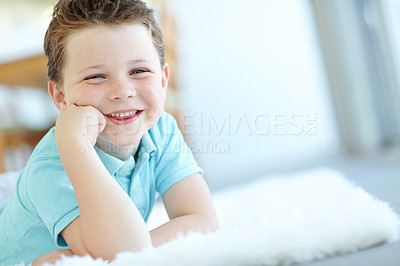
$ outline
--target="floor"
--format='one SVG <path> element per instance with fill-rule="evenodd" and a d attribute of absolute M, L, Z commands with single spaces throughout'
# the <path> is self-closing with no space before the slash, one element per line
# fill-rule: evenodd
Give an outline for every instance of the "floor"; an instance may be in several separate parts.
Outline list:
<path fill-rule="evenodd" d="M 375 196 L 379 199 L 388 202 L 394 211 L 400 215 L 400 163 L 391 162 L 387 160 L 383 160 L 359 158 L 340 158 L 325 162 L 322 166 L 328 166 L 342 171 L 347 177 L 366 191 Z M 400 240 L 396 243 L 383 245 L 346 255 L 333 257 L 331 258 L 311 263 L 304 265 L 313 266 L 345 266 L 349 265 L 376 266 L 400 266 Z"/>

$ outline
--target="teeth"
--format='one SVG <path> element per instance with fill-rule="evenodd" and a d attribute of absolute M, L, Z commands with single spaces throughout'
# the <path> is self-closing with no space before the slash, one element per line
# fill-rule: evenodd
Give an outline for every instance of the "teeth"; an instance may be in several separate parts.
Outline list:
<path fill-rule="evenodd" d="M 113 117 L 121 117 L 121 118 L 136 114 L 137 112 L 137 110 L 128 112 L 115 113 L 111 113 L 110 116 Z"/>

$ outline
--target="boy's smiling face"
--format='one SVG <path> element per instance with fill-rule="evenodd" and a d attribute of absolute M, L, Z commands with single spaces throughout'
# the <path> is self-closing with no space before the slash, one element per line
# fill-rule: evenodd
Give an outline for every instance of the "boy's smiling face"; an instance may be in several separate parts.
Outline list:
<path fill-rule="evenodd" d="M 63 71 L 62 95 L 67 106 L 73 104 L 85 106 L 89 105 L 95 107 L 105 116 L 107 124 L 105 129 L 99 138 L 118 146 L 124 146 L 138 143 L 145 132 L 157 122 L 163 110 L 168 81 L 168 67 L 161 69 L 158 54 L 153 45 L 151 36 L 147 29 L 141 24 L 129 24 L 118 26 L 98 26 L 79 31 L 69 36 L 66 46 L 66 61 Z"/>

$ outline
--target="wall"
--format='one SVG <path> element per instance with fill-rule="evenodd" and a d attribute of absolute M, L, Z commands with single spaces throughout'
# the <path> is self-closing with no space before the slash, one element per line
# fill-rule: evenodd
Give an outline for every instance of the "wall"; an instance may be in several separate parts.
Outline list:
<path fill-rule="evenodd" d="M 293 167 L 337 153 L 340 145 L 318 41 L 310 7 L 307 1 L 291 0 L 252 0 L 248 1 L 230 0 L 179 1 L 175 0 L 174 5 L 178 19 L 180 40 L 180 81 L 182 113 L 180 120 L 189 143 L 205 172 L 205 177 L 212 188 L 246 180 L 274 171 L 284 171 Z"/>

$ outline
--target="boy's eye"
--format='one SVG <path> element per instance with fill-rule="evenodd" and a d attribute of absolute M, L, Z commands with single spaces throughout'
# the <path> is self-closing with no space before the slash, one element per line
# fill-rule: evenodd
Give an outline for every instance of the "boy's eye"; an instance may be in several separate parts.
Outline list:
<path fill-rule="evenodd" d="M 131 74 L 131 75 L 140 74 L 145 72 L 149 72 L 145 69 L 136 69 L 132 71 Z"/>
<path fill-rule="evenodd" d="M 99 79 L 104 78 L 104 76 L 99 74 L 95 74 L 97 75 L 88 76 L 90 77 L 85 78 L 85 80 L 95 79 Z"/>

